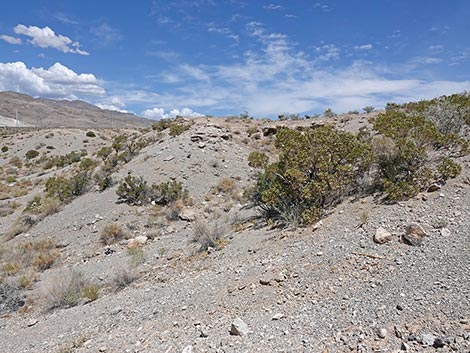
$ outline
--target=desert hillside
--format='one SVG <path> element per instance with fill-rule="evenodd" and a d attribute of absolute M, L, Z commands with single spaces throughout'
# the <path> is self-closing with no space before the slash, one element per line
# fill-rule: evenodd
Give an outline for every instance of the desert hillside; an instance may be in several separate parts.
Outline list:
<path fill-rule="evenodd" d="M 18 114 L 20 122 L 23 126 L 33 126 L 41 128 L 58 127 L 81 128 L 130 128 L 147 127 L 151 125 L 152 121 L 137 116 L 133 114 L 123 113 L 99 108 L 93 105 L 80 101 L 55 100 L 40 98 L 34 98 L 25 94 L 10 92 L 0 92 L 0 126 L 15 126 L 16 111 Z"/>
<path fill-rule="evenodd" d="M 77 109 L 76 104 L 33 100 L 24 121 L 36 127 L 0 129 L 0 352 L 164 352 L 168 353 L 213 352 L 470 352 L 470 164 L 468 140 L 468 93 L 423 102 L 388 106 L 386 111 L 335 115 L 331 110 L 319 117 L 281 116 L 281 120 L 259 120 L 243 117 L 160 120 L 150 127 L 147 121 L 84 107 L 79 128 L 45 128 L 35 123 L 35 116 L 72 123 Z M 0 114 L 8 117 L 19 100 L 26 105 L 27 98 L 10 93 L 0 96 Z M 96 128 L 108 117 L 127 129 Z"/>

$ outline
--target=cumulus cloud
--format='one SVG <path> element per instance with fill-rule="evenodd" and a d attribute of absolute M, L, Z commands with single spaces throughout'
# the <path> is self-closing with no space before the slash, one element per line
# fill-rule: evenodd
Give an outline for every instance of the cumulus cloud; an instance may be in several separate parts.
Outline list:
<path fill-rule="evenodd" d="M 80 49 L 80 43 L 76 41 L 72 41 L 69 37 L 57 34 L 49 27 L 40 28 L 35 26 L 27 26 L 20 24 L 14 27 L 14 32 L 19 35 L 23 35 L 32 38 L 27 41 L 34 46 L 42 48 L 53 48 L 58 50 L 64 53 L 73 53 L 83 55 L 89 55 L 89 53 L 85 51 Z"/>
<path fill-rule="evenodd" d="M 60 63 L 56 63 L 48 69 L 40 68 L 29 68 L 22 62 L 14 62 L 12 63 L 0 63 L 0 90 L 5 90 L 20 91 L 35 96 L 44 96 L 58 98 L 65 98 L 77 95 L 92 96 L 100 96 L 105 94 L 105 91 L 96 77 L 92 74 L 78 74 Z"/>
<path fill-rule="evenodd" d="M 10 44 L 15 45 L 21 45 L 22 43 L 22 42 L 21 38 L 11 37 L 13 36 L 6 35 L 2 34 L 4 35 L 0 35 L 0 39 Z"/>
<path fill-rule="evenodd" d="M 156 108 L 144 110 L 141 114 L 143 117 L 156 120 L 163 119 L 172 118 L 176 118 L 177 116 L 188 117 L 199 117 L 204 116 L 204 114 L 198 113 L 188 108 L 184 108 L 181 110 L 175 109 L 171 109 L 167 114 L 164 108 L 154 107 Z"/>

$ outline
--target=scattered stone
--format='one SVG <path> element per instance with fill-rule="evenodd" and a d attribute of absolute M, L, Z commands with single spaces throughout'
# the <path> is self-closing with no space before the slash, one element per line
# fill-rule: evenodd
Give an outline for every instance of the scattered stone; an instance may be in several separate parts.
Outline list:
<path fill-rule="evenodd" d="M 199 148 L 202 149 L 206 147 L 206 144 L 204 142 L 200 142 L 198 145 Z"/>
<path fill-rule="evenodd" d="M 392 234 L 382 227 L 378 227 L 376 231 L 373 239 L 375 243 L 379 244 L 383 244 L 391 241 L 392 239 Z"/>
<path fill-rule="evenodd" d="M 399 303 L 396 307 L 396 309 L 400 311 L 404 310 L 404 307 L 400 304 Z"/>
<path fill-rule="evenodd" d="M 38 320 L 36 319 L 32 319 L 27 322 L 27 327 L 31 327 L 37 324 L 38 322 Z"/>
<path fill-rule="evenodd" d="M 265 286 L 271 285 L 271 278 L 269 277 L 263 277 L 265 278 L 261 278 L 259 281 L 260 284 L 263 285 L 267 285 Z"/>
<path fill-rule="evenodd" d="M 410 350 L 410 346 L 407 343 L 403 342 L 401 344 L 401 351 L 408 351 Z"/>
<path fill-rule="evenodd" d="M 143 236 L 138 236 L 134 239 L 141 245 L 145 245 L 148 239 L 147 237 L 142 235 Z"/>
<path fill-rule="evenodd" d="M 387 336 L 388 332 L 387 329 L 383 328 L 382 328 L 380 329 L 379 329 L 377 333 L 379 337 L 383 339 Z"/>
<path fill-rule="evenodd" d="M 285 317 L 285 315 L 281 313 L 277 313 L 279 314 L 275 314 L 272 318 L 273 321 L 276 321 L 281 319 Z"/>
<path fill-rule="evenodd" d="M 407 227 L 405 235 L 403 236 L 403 240 L 410 245 L 415 246 L 421 245 L 424 237 L 428 235 L 426 233 L 424 230 L 420 225 L 416 224 L 411 224 Z"/>
<path fill-rule="evenodd" d="M 313 228 L 313 232 L 314 231 L 321 228 L 323 226 L 323 222 L 321 220 L 319 221 L 313 225 L 312 230 Z"/>
<path fill-rule="evenodd" d="M 119 307 L 116 307 L 111 310 L 111 314 L 113 315 L 117 315 L 118 314 L 123 310 L 122 308 L 118 306 Z"/>
<path fill-rule="evenodd" d="M 440 232 L 441 236 L 445 237 L 449 237 L 451 234 L 450 230 L 447 228 L 445 227 L 441 229 Z"/>
<path fill-rule="evenodd" d="M 100 353 L 101 352 L 106 352 L 107 351 L 107 347 L 103 346 L 98 349 Z"/>
<path fill-rule="evenodd" d="M 433 192 L 437 191 L 441 189 L 441 186 L 439 184 L 435 183 L 432 184 L 428 187 L 427 192 Z"/>
<path fill-rule="evenodd" d="M 423 334 L 421 337 L 421 341 L 422 345 L 427 346 L 433 346 L 436 339 L 436 338 L 434 335 L 430 334 Z"/>
<path fill-rule="evenodd" d="M 183 209 L 178 217 L 182 220 L 190 222 L 194 221 L 196 219 L 196 215 L 194 210 L 190 209 Z"/>
<path fill-rule="evenodd" d="M 163 159 L 163 161 L 167 162 L 172 160 L 176 157 L 172 155 L 170 156 L 169 156 Z"/>
<path fill-rule="evenodd" d="M 183 353 L 193 353 L 193 348 L 190 344 L 190 346 L 185 347 L 182 352 Z"/>
<path fill-rule="evenodd" d="M 438 337 L 438 338 L 435 339 L 433 344 L 434 348 L 441 348 L 445 346 L 445 341 L 443 339 Z"/>
<path fill-rule="evenodd" d="M 232 323 L 231 327 L 230 332 L 231 335 L 242 336 L 246 336 L 249 332 L 248 326 L 242 319 L 237 317 Z"/>

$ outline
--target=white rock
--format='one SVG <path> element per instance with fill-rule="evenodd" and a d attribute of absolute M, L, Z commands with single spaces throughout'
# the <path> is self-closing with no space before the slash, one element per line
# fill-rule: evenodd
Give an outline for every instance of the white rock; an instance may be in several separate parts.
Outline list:
<path fill-rule="evenodd" d="M 441 236 L 448 237 L 452 234 L 451 233 L 449 229 L 447 228 L 442 228 L 440 231 Z"/>
<path fill-rule="evenodd" d="M 281 319 L 285 317 L 285 315 L 281 313 L 277 313 L 279 314 L 275 314 L 272 318 L 272 320 L 276 321 Z"/>
<path fill-rule="evenodd" d="M 313 228 L 312 228 L 314 231 L 322 227 L 323 226 L 323 222 L 321 220 L 319 221 L 313 225 Z"/>
<path fill-rule="evenodd" d="M 146 236 L 138 236 L 134 238 L 136 239 L 135 240 L 141 245 L 147 244 L 146 243 L 148 239 Z"/>
<path fill-rule="evenodd" d="M 386 337 L 388 333 L 386 329 L 384 328 L 380 328 L 382 329 L 379 329 L 377 333 L 379 337 L 383 339 L 384 338 Z"/>
<path fill-rule="evenodd" d="M 190 209 L 185 209 L 183 210 L 182 210 L 179 216 L 180 219 L 186 221 L 190 222 L 195 220 L 196 219 L 196 215 L 194 210 Z"/>
<path fill-rule="evenodd" d="M 234 319 L 231 326 L 230 333 L 231 335 L 244 336 L 248 334 L 249 332 L 248 326 L 242 319 L 237 317 L 237 318 Z"/>
<path fill-rule="evenodd" d="M 389 232 L 385 229 L 382 227 L 377 228 L 377 229 L 373 239 L 375 243 L 382 244 L 383 244 L 392 240 L 392 236 L 390 232 Z"/>
<path fill-rule="evenodd" d="M 193 353 L 193 348 L 190 344 L 190 346 L 185 347 L 182 352 L 183 353 Z"/>

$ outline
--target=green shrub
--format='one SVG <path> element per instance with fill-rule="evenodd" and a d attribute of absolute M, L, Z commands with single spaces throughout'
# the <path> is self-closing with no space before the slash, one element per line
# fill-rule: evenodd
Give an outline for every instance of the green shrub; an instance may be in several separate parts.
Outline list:
<path fill-rule="evenodd" d="M 366 113 L 370 113 L 374 111 L 376 109 L 372 106 L 367 106 L 363 108 L 364 112 Z"/>
<path fill-rule="evenodd" d="M 184 200 L 188 198 L 188 191 L 184 188 L 183 183 L 172 180 L 173 181 L 164 182 L 158 185 L 154 184 L 151 186 L 152 192 L 151 198 L 156 204 L 163 205 L 167 205 L 179 199 L 183 199 Z"/>
<path fill-rule="evenodd" d="M 265 153 L 254 151 L 249 154 L 248 159 L 248 165 L 254 168 L 264 168 L 267 164 L 269 160 L 268 156 Z"/>
<path fill-rule="evenodd" d="M 366 144 L 359 141 L 354 135 L 344 132 L 339 132 L 330 127 L 322 126 L 303 132 L 286 128 L 279 129 L 276 136 L 276 146 L 280 151 L 279 158 L 277 162 L 265 166 L 264 172 L 259 175 L 255 188 L 251 192 L 251 199 L 260 206 L 265 217 L 296 225 L 309 224 L 316 221 L 329 209 L 341 201 L 345 196 L 361 188 L 360 179 L 371 164 L 372 158 L 370 147 Z"/>
<path fill-rule="evenodd" d="M 2 146 L 1 151 L 2 152 L 4 153 L 8 151 L 10 149 L 6 146 Z"/>
<path fill-rule="evenodd" d="M 107 224 L 103 229 L 101 233 L 100 238 L 102 242 L 103 243 L 107 245 L 114 243 L 126 237 L 127 235 L 124 231 L 119 225 L 115 224 Z"/>
<path fill-rule="evenodd" d="M 102 147 L 97 153 L 97 157 L 101 158 L 104 162 L 113 151 L 113 148 L 106 146 L 107 147 Z"/>
<path fill-rule="evenodd" d="M 26 152 L 25 157 L 28 159 L 33 159 L 37 157 L 38 155 L 39 157 L 39 152 L 36 150 L 30 150 Z"/>
<path fill-rule="evenodd" d="M 165 130 L 169 128 L 172 122 L 171 119 L 162 119 L 152 125 L 152 129 L 157 131 L 160 132 Z"/>
<path fill-rule="evenodd" d="M 49 197 L 57 197 L 60 201 L 64 202 L 72 198 L 72 187 L 70 181 L 66 178 L 62 176 L 57 177 L 52 177 L 47 180 L 45 186 L 45 191 Z"/>
<path fill-rule="evenodd" d="M 451 159 L 449 158 L 444 158 L 437 167 L 437 170 L 440 175 L 441 178 L 445 180 L 454 178 L 458 176 L 461 172 L 461 166 Z"/>
<path fill-rule="evenodd" d="M 119 136 L 115 136 L 113 140 L 112 147 L 115 151 L 117 153 L 122 150 L 123 150 L 128 138 L 126 135 L 117 135 Z"/>
<path fill-rule="evenodd" d="M 93 131 L 89 131 L 86 133 L 86 137 L 88 137 L 92 138 L 96 137 L 96 135 Z"/>
<path fill-rule="evenodd" d="M 96 161 L 90 158 L 85 158 L 80 161 L 80 163 L 79 168 L 83 171 L 92 171 L 95 169 L 96 165 Z"/>
<path fill-rule="evenodd" d="M 178 136 L 190 128 L 191 126 L 190 124 L 174 123 L 172 123 L 169 128 L 169 135 L 172 137 Z"/>
<path fill-rule="evenodd" d="M 9 163 L 19 169 L 21 169 L 23 165 L 23 163 L 19 157 L 18 156 L 14 156 L 10 159 Z"/>
<path fill-rule="evenodd" d="M 328 108 L 324 111 L 323 116 L 327 118 L 332 118 L 337 116 L 337 114 L 333 112 L 330 108 Z"/>
<path fill-rule="evenodd" d="M 118 202 L 122 202 L 126 203 L 130 205 L 141 205 L 145 203 L 149 202 L 149 195 L 150 191 L 146 181 L 145 181 L 140 177 L 135 177 L 129 174 L 119 185 L 116 192 L 118 196 Z"/>
<path fill-rule="evenodd" d="M 103 191 L 107 189 L 113 185 L 113 177 L 112 179 L 113 168 L 109 168 L 105 165 L 99 169 L 93 176 L 94 180 L 100 191 Z"/>

